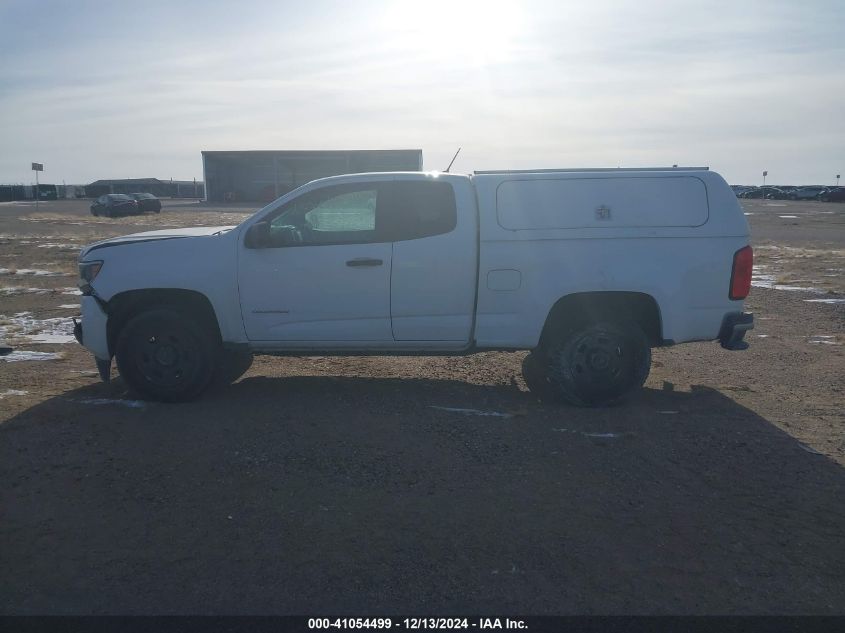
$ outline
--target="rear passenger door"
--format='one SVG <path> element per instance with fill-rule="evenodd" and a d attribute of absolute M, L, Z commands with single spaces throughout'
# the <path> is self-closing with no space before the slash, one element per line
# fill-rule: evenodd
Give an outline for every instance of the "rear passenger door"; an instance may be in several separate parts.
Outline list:
<path fill-rule="evenodd" d="M 456 191 L 449 180 L 432 177 L 422 179 L 393 181 L 386 189 L 385 211 L 382 228 L 392 241 L 391 302 L 391 321 L 394 340 L 398 342 L 448 342 L 458 348 L 470 341 L 476 290 L 477 242 L 474 206 L 459 218 Z M 466 183 L 466 196 L 470 186 Z"/>

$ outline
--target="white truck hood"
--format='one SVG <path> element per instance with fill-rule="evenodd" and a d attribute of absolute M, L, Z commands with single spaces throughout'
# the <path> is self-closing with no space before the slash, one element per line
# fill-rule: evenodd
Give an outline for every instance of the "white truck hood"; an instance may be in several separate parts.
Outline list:
<path fill-rule="evenodd" d="M 160 240 L 210 236 L 231 230 L 235 226 L 218 226 L 214 227 L 198 227 L 176 228 L 143 232 L 102 240 L 84 247 L 80 253 L 80 262 L 92 251 L 104 248 L 134 243 Z"/>

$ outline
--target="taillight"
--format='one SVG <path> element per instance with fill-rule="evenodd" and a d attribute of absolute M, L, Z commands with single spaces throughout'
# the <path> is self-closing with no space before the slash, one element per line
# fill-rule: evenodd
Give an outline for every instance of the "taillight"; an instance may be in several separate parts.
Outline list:
<path fill-rule="evenodd" d="M 731 277 L 729 298 L 732 300 L 740 300 L 745 299 L 748 295 L 750 290 L 753 264 L 753 251 L 751 246 L 747 246 L 737 251 L 734 255 Z"/>

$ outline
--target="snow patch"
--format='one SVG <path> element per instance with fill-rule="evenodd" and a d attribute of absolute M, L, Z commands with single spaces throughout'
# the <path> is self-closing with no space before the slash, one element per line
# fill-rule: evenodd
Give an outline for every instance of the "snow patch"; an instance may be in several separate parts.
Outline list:
<path fill-rule="evenodd" d="M 66 274 L 62 272 L 39 269 L 32 269 L 22 268 L 14 269 L 0 268 L 0 274 L 5 275 L 21 275 L 44 276 L 62 276 Z"/>
<path fill-rule="evenodd" d="M 14 351 L 10 354 L 5 356 L 0 356 L 0 361 L 10 362 L 25 361 L 35 361 L 58 360 L 63 356 L 59 353 L 30 351 Z"/>
<path fill-rule="evenodd" d="M 823 453 L 807 445 L 800 442 L 797 442 L 798 446 L 803 450 L 809 453 L 817 455 L 823 455 Z"/>
<path fill-rule="evenodd" d="M 98 406 L 105 405 L 114 405 L 137 409 L 144 408 L 147 403 L 139 400 L 126 400 L 102 398 L 90 398 L 86 399 L 70 400 L 78 403 Z"/>
<path fill-rule="evenodd" d="M 845 303 L 845 299 L 841 298 L 828 298 L 826 299 L 804 299 L 805 302 L 821 303 L 828 304 L 834 304 Z"/>
<path fill-rule="evenodd" d="M 38 248 L 52 248 L 66 250 L 74 250 L 72 251 L 80 250 L 79 246 L 75 244 L 63 243 L 47 243 L 38 245 Z"/>
<path fill-rule="evenodd" d="M 784 219 L 797 219 L 798 217 L 799 216 L 791 215 L 780 215 L 777 217 Z"/>
<path fill-rule="evenodd" d="M 0 315 L 0 337 L 25 339 L 28 343 L 55 344 L 65 344 L 74 342 L 73 329 L 73 321 L 65 317 L 59 317 L 44 319 L 35 319 L 30 312 L 20 312 L 12 316 Z"/>
<path fill-rule="evenodd" d="M 585 437 L 598 438 L 604 438 L 604 439 L 620 437 L 625 434 L 619 433 L 607 432 L 601 433 L 578 431 L 578 430 L 562 428 L 553 428 L 552 431 L 564 433 L 568 433 L 579 434 Z M 678 413 L 675 411 L 671 412 L 665 412 L 668 413 Z"/>
<path fill-rule="evenodd" d="M 830 335 L 811 335 L 808 339 L 808 343 L 813 344 L 839 345 L 839 343 L 834 340 L 837 337 Z"/>
<path fill-rule="evenodd" d="M 49 289 L 29 287 L 23 287 L 16 286 L 12 287 L 0 287 L 0 295 L 8 296 L 30 294 L 47 294 L 51 292 Z"/>
<path fill-rule="evenodd" d="M 448 407 L 429 405 L 429 408 L 468 415 L 509 418 L 512 417 L 512 414 L 492 411 L 482 411 L 477 409 Z"/>
<path fill-rule="evenodd" d="M 819 294 L 824 293 L 824 290 L 814 287 L 795 286 L 777 283 L 777 278 L 773 275 L 760 273 L 753 270 L 752 277 L 751 286 L 755 287 L 779 290 L 788 291 L 801 291 Z M 759 268 L 755 266 L 754 269 Z"/>
<path fill-rule="evenodd" d="M 21 390 L 11 389 L 7 389 L 7 390 L 0 392 L 0 399 L 3 399 L 7 397 L 14 396 L 21 396 L 29 394 L 27 391 Z"/>

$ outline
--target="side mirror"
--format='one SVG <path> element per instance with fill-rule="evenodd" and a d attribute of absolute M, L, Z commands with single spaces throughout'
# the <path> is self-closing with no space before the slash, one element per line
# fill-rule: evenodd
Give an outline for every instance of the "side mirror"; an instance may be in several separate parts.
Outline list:
<path fill-rule="evenodd" d="M 247 230 L 244 241 L 245 247 L 251 249 L 257 249 L 268 248 L 271 242 L 270 223 L 266 221 L 262 221 L 254 224 Z"/>

